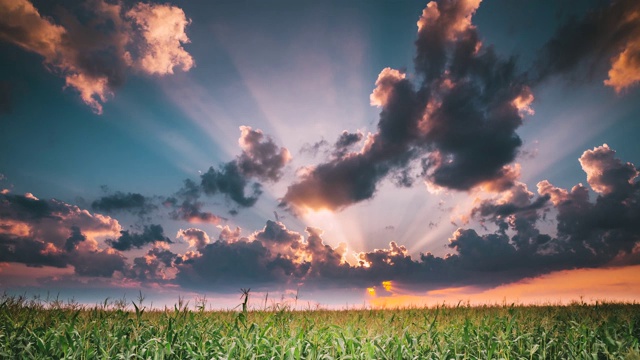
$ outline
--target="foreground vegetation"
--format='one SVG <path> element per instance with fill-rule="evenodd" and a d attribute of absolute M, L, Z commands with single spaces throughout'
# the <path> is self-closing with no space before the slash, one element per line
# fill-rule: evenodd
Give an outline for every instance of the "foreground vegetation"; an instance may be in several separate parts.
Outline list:
<path fill-rule="evenodd" d="M 0 296 L 0 359 L 34 358 L 41 359 L 295 359 L 611 359 L 640 359 L 640 305 L 607 303 L 592 305 L 576 303 L 568 306 L 508 306 L 415 308 L 394 310 L 294 311 L 278 306 L 263 311 L 249 311 L 245 304 L 236 311 L 205 311 L 204 304 L 191 311 L 182 301 L 172 309 L 146 311 L 141 303 L 115 302 L 89 308 L 57 301 L 46 302 L 18 297 Z"/>

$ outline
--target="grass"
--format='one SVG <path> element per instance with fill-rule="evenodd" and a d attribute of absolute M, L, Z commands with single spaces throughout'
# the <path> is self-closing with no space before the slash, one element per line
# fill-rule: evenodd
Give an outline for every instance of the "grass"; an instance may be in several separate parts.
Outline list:
<path fill-rule="evenodd" d="M 28 300 L 24 297 L 0 296 L 0 359 L 322 359 L 636 359 L 640 360 L 640 304 L 605 303 L 592 305 L 577 303 L 566 306 L 507 306 L 410 308 L 393 310 L 321 310 L 295 311 L 277 305 L 267 310 L 253 311 L 246 308 L 248 293 L 246 289 L 241 311 L 206 311 L 204 303 L 192 311 L 181 301 L 171 309 L 149 310 L 142 306 L 142 297 L 132 307 L 123 301 L 88 307 L 57 301 Z"/>

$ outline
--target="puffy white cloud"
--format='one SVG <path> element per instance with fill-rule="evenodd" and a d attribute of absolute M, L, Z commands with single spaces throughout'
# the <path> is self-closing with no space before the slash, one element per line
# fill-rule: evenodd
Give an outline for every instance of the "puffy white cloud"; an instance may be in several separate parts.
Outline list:
<path fill-rule="evenodd" d="M 435 0 L 428 3 L 417 23 L 419 31 L 431 29 L 437 29 L 443 33 L 448 40 L 455 40 L 460 34 L 473 27 L 471 20 L 473 15 L 480 5 L 481 0 L 448 0 L 440 2 L 440 6 Z M 446 8 L 441 12 L 440 7 Z"/>
<path fill-rule="evenodd" d="M 195 65 L 193 58 L 181 45 L 190 41 L 186 33 L 186 28 L 190 23 L 183 10 L 177 7 L 163 4 L 138 3 L 125 14 L 140 28 L 144 43 L 139 45 L 140 57 L 136 60 L 136 64 L 141 70 L 150 74 L 166 75 L 174 73 L 174 68 L 179 68 L 186 72 Z"/>
<path fill-rule="evenodd" d="M 209 237 L 207 233 L 202 230 L 194 228 L 190 228 L 185 230 L 181 229 L 178 232 L 176 236 L 177 238 L 181 238 L 185 240 L 189 243 L 189 246 L 198 249 L 202 248 L 211 242 Z"/>
<path fill-rule="evenodd" d="M 593 190 L 601 194 L 609 194 L 619 192 L 626 194 L 629 193 L 634 184 L 634 180 L 639 174 L 634 165 L 628 162 L 624 163 L 619 159 L 615 157 L 616 152 L 610 148 L 607 144 L 604 144 L 591 150 L 585 151 L 579 159 L 581 165 L 587 176 L 587 181 Z"/>
<path fill-rule="evenodd" d="M 398 70 L 387 67 L 381 71 L 375 83 L 376 87 L 370 96 L 370 101 L 371 105 L 381 107 L 385 106 L 388 102 L 389 97 L 393 94 L 394 86 L 397 82 L 406 78 L 406 75 Z"/>

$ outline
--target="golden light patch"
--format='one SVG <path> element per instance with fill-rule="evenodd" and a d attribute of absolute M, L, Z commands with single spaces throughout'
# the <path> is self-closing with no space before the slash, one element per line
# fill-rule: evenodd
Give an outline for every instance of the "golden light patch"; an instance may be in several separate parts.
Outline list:
<path fill-rule="evenodd" d="M 370 287 L 366 289 L 368 294 L 371 296 L 376 296 L 376 293 L 375 288 L 371 287 Z"/>
<path fill-rule="evenodd" d="M 516 108 L 521 116 L 528 115 L 534 115 L 535 111 L 531 107 L 532 102 L 534 101 L 534 97 L 531 91 L 528 87 L 525 87 L 522 93 L 512 101 L 513 106 Z"/>
<path fill-rule="evenodd" d="M 400 292 L 384 297 L 374 297 L 369 300 L 372 307 L 377 308 L 388 308 L 414 306 L 434 306 L 444 304 L 454 305 L 460 302 L 473 305 L 512 303 L 523 305 L 530 304 L 565 304 L 575 301 L 593 302 L 598 301 L 613 301 L 632 302 L 640 298 L 640 280 L 637 275 L 640 270 L 640 265 L 621 267 L 597 269 L 587 269 L 565 270 L 551 273 L 534 278 L 524 279 L 515 283 L 503 285 L 490 289 L 484 289 L 472 286 L 455 287 L 433 290 L 422 293 Z"/>
<path fill-rule="evenodd" d="M 62 253 L 62 250 L 58 249 L 54 244 L 50 243 L 46 243 L 45 247 L 40 252 L 41 254 L 46 256 L 49 255 L 54 255 Z"/>
<path fill-rule="evenodd" d="M 398 70 L 387 67 L 381 71 L 376 82 L 376 87 L 370 97 L 370 103 L 372 106 L 385 107 L 393 93 L 394 89 L 393 85 L 404 79 L 407 75 Z"/>
<path fill-rule="evenodd" d="M 382 284 L 383 288 L 388 292 L 391 292 L 392 290 L 392 282 L 390 281 L 383 281 Z"/>
<path fill-rule="evenodd" d="M 24 222 L 8 219 L 0 223 L 0 234 L 7 234 L 20 237 L 27 237 L 31 232 L 31 228 L 28 224 Z"/>
<path fill-rule="evenodd" d="M 440 289 L 428 291 L 425 296 L 437 297 L 452 296 L 463 296 L 471 293 L 480 291 L 480 289 L 476 289 L 470 286 L 465 286 L 461 287 L 456 287 Z"/>

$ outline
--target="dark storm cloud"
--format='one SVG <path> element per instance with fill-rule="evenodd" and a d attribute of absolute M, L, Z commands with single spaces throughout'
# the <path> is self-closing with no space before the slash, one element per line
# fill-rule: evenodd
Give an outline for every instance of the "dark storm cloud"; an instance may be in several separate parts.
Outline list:
<path fill-rule="evenodd" d="M 488 218 L 497 225 L 501 234 L 506 234 L 506 231 L 511 228 L 515 233 L 511 238 L 511 243 L 521 250 L 538 251 L 538 245 L 542 245 L 550 240 L 549 235 L 541 234 L 536 225 L 543 215 L 537 210 L 544 209 L 546 211 L 545 205 L 549 202 L 549 196 L 544 195 L 539 197 L 534 201 L 528 201 L 523 205 L 512 202 L 493 204 L 489 202 L 484 202 L 478 209 L 474 209 L 483 218 Z M 518 187 L 523 184 L 517 184 Z"/>
<path fill-rule="evenodd" d="M 522 74 L 517 73 L 514 59 L 500 59 L 491 47 L 483 47 L 470 20 L 480 2 L 474 0 L 430 2 L 417 23 L 419 28 L 416 44 L 415 70 L 418 76 L 417 86 L 402 72 L 387 68 L 380 73 L 371 97 L 371 103 L 382 108 L 376 133 L 368 136 L 361 151 L 357 153 L 347 153 L 338 149 L 337 156 L 302 175 L 300 181 L 290 185 L 282 203 L 295 209 L 340 209 L 374 196 L 378 183 L 390 175 L 398 186 L 411 186 L 416 178 L 412 171 L 413 160 L 423 159 L 423 177 L 433 185 L 459 190 L 468 190 L 478 185 L 490 183 L 499 191 L 513 185 L 512 172 L 507 166 L 513 161 L 522 142 L 515 131 L 522 125 L 523 115 L 531 112 L 529 106 L 533 98 Z"/>
<path fill-rule="evenodd" d="M 542 216 L 538 210 L 544 209 L 546 211 L 546 207 L 550 199 L 550 195 L 546 194 L 540 196 L 534 200 L 534 194 L 528 190 L 525 184 L 518 182 L 508 190 L 501 193 L 500 199 L 495 199 L 482 201 L 479 206 L 475 208 L 471 211 L 471 215 L 482 220 L 488 220 L 493 222 L 498 226 L 499 230 L 502 234 L 511 227 L 517 234 L 511 239 L 516 246 L 520 248 L 533 246 L 534 247 L 546 238 L 539 238 L 540 233 L 536 228 L 536 224 Z"/>
<path fill-rule="evenodd" d="M 150 249 L 145 256 L 134 258 L 133 265 L 126 275 L 130 278 L 146 283 L 167 283 L 168 281 L 166 270 L 174 266 L 174 261 L 179 257 L 166 248 L 159 247 L 155 247 Z"/>
<path fill-rule="evenodd" d="M 527 103 L 529 94 L 528 88 L 518 80 L 513 61 L 502 62 L 489 48 L 483 55 L 473 58 L 468 70 L 462 70 L 462 75 L 452 70 L 451 75 L 456 85 L 442 99 L 437 110 L 430 113 L 427 123 L 426 140 L 433 148 L 427 159 L 427 179 L 435 185 L 458 190 L 467 190 L 477 185 L 488 182 L 498 183 L 509 177 L 509 170 L 505 166 L 513 161 L 522 142 L 515 131 L 522 125 L 522 115 L 518 105 L 519 100 Z"/>
<path fill-rule="evenodd" d="M 334 149 L 332 155 L 337 158 L 341 158 L 345 156 L 352 146 L 358 143 L 363 139 L 364 135 L 360 132 L 350 133 L 346 130 L 342 132 L 342 133 L 336 141 L 334 145 Z"/>
<path fill-rule="evenodd" d="M 584 246 L 591 254 L 590 261 L 605 263 L 615 256 L 628 257 L 640 240 L 640 224 L 637 220 L 640 215 L 640 184 L 637 180 L 638 172 L 631 163 L 624 163 L 614 157 L 616 152 L 605 145 L 584 152 L 580 159 L 580 163 L 587 174 L 587 181 L 598 195 L 594 203 L 589 201 L 589 192 L 583 185 L 576 185 L 570 190 L 560 189 L 545 181 L 538 183 L 538 191 L 542 194 L 549 194 L 558 212 L 557 217 L 558 238 L 564 240 L 566 246 L 575 252 L 577 247 Z"/>
<path fill-rule="evenodd" d="M 377 183 L 389 172 L 389 166 L 385 164 L 378 165 L 371 156 L 356 155 L 339 160 L 335 160 L 318 165 L 310 173 L 303 176 L 301 181 L 289 186 L 283 200 L 283 205 L 292 205 L 296 208 L 329 209 L 340 209 L 349 205 L 371 198 L 375 192 Z"/>
<path fill-rule="evenodd" d="M 189 22 L 182 9 L 168 5 L 137 3 L 124 9 L 122 2 L 112 3 L 101 0 L 86 2 L 78 15 L 67 10 L 59 10 L 57 21 L 40 13 L 29 0 L 0 0 L 0 40 L 6 41 L 43 57 L 45 66 L 50 70 L 65 77 L 66 86 L 77 90 L 82 100 L 98 114 L 102 113 L 102 104 L 112 96 L 115 89 L 124 83 L 127 71 L 131 68 L 150 74 L 163 75 L 172 74 L 175 67 L 186 71 L 195 65 L 190 55 L 182 48 L 182 44 L 190 41 L 184 32 Z"/>
<path fill-rule="evenodd" d="M 593 189 L 599 194 L 594 202 L 589 201 L 589 191 L 580 184 L 568 190 L 555 187 L 546 180 L 538 183 L 539 197 L 534 200 L 533 193 L 529 192 L 524 184 L 519 183 L 498 201 L 486 201 L 473 211 L 474 215 L 494 220 L 499 227 L 498 233 L 480 236 L 472 230 L 465 230 L 456 234 L 449 245 L 457 250 L 461 260 L 470 258 L 465 253 L 489 258 L 474 263 L 492 263 L 502 270 L 512 269 L 516 274 L 519 267 L 524 274 L 535 275 L 546 271 L 576 267 L 597 267 L 613 262 L 632 261 L 634 249 L 640 242 L 640 226 L 635 219 L 640 213 L 640 187 L 636 181 L 638 173 L 633 164 L 624 163 L 615 157 L 615 152 L 607 146 L 603 146 L 585 151 L 579 160 Z M 550 207 L 556 212 L 557 238 L 541 233 L 535 226 L 541 215 L 538 210 Z M 509 258 L 518 263 L 502 263 L 498 260 Z M 507 230 L 514 232 L 510 239 L 507 235 Z M 499 236 L 492 239 L 488 236 Z M 501 247 L 492 248 L 488 245 Z"/>
<path fill-rule="evenodd" d="M 585 77 L 592 78 L 605 67 L 609 67 L 609 78 L 604 81 L 606 85 L 614 87 L 618 91 L 635 84 L 640 80 L 640 2 L 633 0 L 619 0 L 602 3 L 597 9 L 588 12 L 583 18 L 572 18 L 567 22 L 561 25 L 553 36 L 539 53 L 534 69 L 536 80 L 540 81 L 554 75 L 570 75 L 574 80 Z"/>
<path fill-rule="evenodd" d="M 197 183 L 190 179 L 185 179 L 183 183 L 183 187 L 175 194 L 175 197 L 182 200 L 191 202 L 196 200 L 200 197 L 201 193 L 201 188 Z M 175 198 L 171 198 L 167 201 L 172 202 L 176 202 Z"/>
<path fill-rule="evenodd" d="M 478 213 L 483 216 L 505 217 L 513 214 L 531 211 L 535 211 L 541 208 L 546 204 L 549 199 L 549 196 L 544 196 L 537 198 L 535 202 L 524 206 L 519 206 L 513 203 L 507 203 L 495 204 L 491 202 L 483 202 L 479 208 L 473 209 Z"/>
<path fill-rule="evenodd" d="M 22 263 L 28 266 L 40 267 L 43 266 L 66 267 L 68 262 L 63 255 L 56 252 L 47 252 L 47 242 L 39 241 L 27 236 L 25 237 L 16 236 L 11 234 L 0 234 L 0 261 L 5 262 L 13 262 Z"/>
<path fill-rule="evenodd" d="M 420 105 L 424 110 L 417 126 L 423 133 L 430 150 L 426 163 L 427 179 L 435 185 L 465 191 L 483 182 L 500 182 L 510 175 L 505 166 L 513 161 L 522 142 L 515 131 L 522 125 L 523 114 L 530 112 L 528 107 L 533 98 L 521 74 L 517 73 L 514 58 L 502 59 L 498 57 L 492 47 L 482 47 L 476 28 L 471 23 L 471 18 L 478 5 L 478 1 L 465 0 L 461 1 L 443 1 L 436 4 L 432 2 L 425 8 L 418 24 L 417 54 L 415 60 L 416 71 L 423 77 L 418 93 L 421 99 Z"/>
<path fill-rule="evenodd" d="M 350 133 L 346 131 L 343 131 L 343 132 L 340 136 L 336 142 L 334 146 L 337 148 L 347 148 L 357 143 L 362 140 L 363 136 L 362 132 Z"/>
<path fill-rule="evenodd" d="M 118 222 L 106 216 L 90 213 L 75 206 L 56 200 L 40 200 L 29 194 L 22 196 L 18 195 L 2 194 L 0 198 L 0 262 L 19 263 L 34 267 L 50 266 L 62 268 L 73 266 L 76 275 L 110 277 L 117 271 L 125 271 L 126 265 L 124 257 L 113 250 L 99 248 L 94 237 L 110 236 L 119 230 Z M 83 232 L 91 233 L 91 238 Z"/>
<path fill-rule="evenodd" d="M 56 201 L 42 201 L 34 197 L 30 194 L 25 195 L 1 194 L 0 211 L 0 218 L 7 219 L 12 219 L 24 221 L 29 220 L 36 220 L 49 217 L 54 217 L 54 211 L 57 215 L 59 209 L 64 211 L 64 207 L 60 207 Z"/>
<path fill-rule="evenodd" d="M 86 240 L 86 236 L 84 236 L 81 232 L 80 228 L 76 226 L 72 226 L 71 229 L 71 236 L 66 240 L 65 245 L 64 247 L 67 252 L 70 252 L 76 249 L 79 243 L 84 241 Z"/>
<path fill-rule="evenodd" d="M 254 236 L 255 239 L 263 243 L 267 243 L 288 244 L 298 243 L 302 241 L 302 236 L 298 233 L 287 230 L 285 226 L 281 223 L 268 220 L 263 230 L 255 233 Z"/>
<path fill-rule="evenodd" d="M 275 281 L 278 277 L 273 271 L 273 266 L 269 266 L 271 254 L 259 241 L 240 241 L 231 243 L 216 241 L 200 250 L 198 256 L 184 260 L 178 267 L 179 271 L 177 277 L 178 282 L 183 285 L 192 286 L 217 284 L 223 286 L 237 284 L 244 280 L 253 283 L 262 283 Z"/>
<path fill-rule="evenodd" d="M 104 277 L 108 278 L 113 277 L 116 271 L 123 273 L 130 267 L 125 261 L 125 258 L 120 254 L 102 250 L 97 250 L 95 251 L 88 251 L 80 254 L 76 254 L 70 262 L 74 267 L 76 274 L 80 276 L 99 277 Z"/>
<path fill-rule="evenodd" d="M 190 223 L 205 223 L 218 224 L 226 219 L 207 211 L 203 211 L 202 208 L 204 204 L 202 202 L 194 201 L 183 201 L 175 210 L 169 213 L 169 216 L 174 220 L 182 220 L 186 221 Z"/>
<path fill-rule="evenodd" d="M 94 210 L 110 213 L 114 212 L 124 211 L 143 216 L 158 208 L 152 201 L 152 200 L 138 193 L 130 193 L 116 192 L 116 193 L 104 196 L 99 199 L 94 201 L 91 205 Z"/>
<path fill-rule="evenodd" d="M 92 214 L 77 207 L 55 199 L 41 200 L 29 193 L 22 195 L 15 195 L 8 193 L 2 193 L 0 196 L 0 221 L 10 228 L 19 227 L 23 229 L 29 228 L 34 225 L 55 225 L 59 224 L 68 225 L 61 229 L 52 226 L 52 229 L 44 228 L 40 231 L 50 233 L 55 236 L 55 242 L 57 246 L 64 246 L 67 237 L 61 235 L 67 233 L 69 229 L 75 226 L 94 232 L 98 232 L 113 233 L 118 225 L 117 221 L 109 217 L 96 214 Z"/>
<path fill-rule="evenodd" d="M 312 144 L 310 143 L 306 143 L 303 145 L 299 151 L 300 154 L 308 153 L 312 156 L 317 156 L 318 152 L 323 148 L 325 148 L 329 146 L 329 144 L 326 140 L 322 139 L 322 140 L 316 142 Z M 325 151 L 326 153 L 326 148 Z"/>
<path fill-rule="evenodd" d="M 284 166 L 291 160 L 291 155 L 286 148 L 277 146 L 271 137 L 264 135 L 261 130 L 255 130 L 247 126 L 240 126 L 241 134 L 239 142 L 243 152 L 235 159 L 222 165 L 217 169 L 210 167 L 208 171 L 201 175 L 200 188 L 204 194 L 209 195 L 222 194 L 241 207 L 250 207 L 254 205 L 262 193 L 262 185 L 257 182 L 251 183 L 251 179 L 257 179 L 266 182 L 276 182 L 281 178 Z"/>
<path fill-rule="evenodd" d="M 184 256 L 175 264 L 178 271 L 177 280 L 182 286 L 195 287 L 216 285 L 222 288 L 231 288 L 240 284 L 263 286 L 267 284 L 278 286 L 306 279 L 339 278 L 338 274 L 348 270 L 348 265 L 340 263 L 346 248 L 343 244 L 336 248 L 325 245 L 320 237 L 321 231 L 313 228 L 307 228 L 308 237 L 306 242 L 301 234 L 288 230 L 282 223 L 269 221 L 264 228 L 247 237 L 241 237 L 239 228 L 233 231 L 226 227 L 222 231 L 217 241 L 200 247 L 196 255 Z"/>
<path fill-rule="evenodd" d="M 194 223 L 201 222 L 218 223 L 226 219 L 202 210 L 204 203 L 199 200 L 202 194 L 210 196 L 220 194 L 233 203 L 241 207 L 250 207 L 254 205 L 262 193 L 262 183 L 251 181 L 255 179 L 266 182 L 277 182 L 283 174 L 283 169 L 292 157 L 286 148 L 277 146 L 271 137 L 264 135 L 261 130 L 255 130 L 247 126 L 240 126 L 241 135 L 238 141 L 243 151 L 235 159 L 221 165 L 217 168 L 211 167 L 201 175 L 199 184 L 189 179 L 185 180 L 184 186 L 176 194 L 165 201 L 165 205 L 175 208 L 169 215 L 174 219 L 184 220 Z M 236 209 L 231 209 L 231 214 L 237 213 Z"/>
<path fill-rule="evenodd" d="M 0 234 L 0 262 L 21 263 L 31 267 L 36 267 L 49 266 L 63 268 L 73 265 L 75 274 L 81 276 L 110 277 L 117 271 L 123 272 L 127 267 L 124 258 L 119 254 L 113 253 L 103 250 L 89 250 L 83 249 L 79 251 L 75 250 L 59 249 L 51 246 L 51 243 L 39 240 L 32 237 L 18 237 L 5 234 Z M 79 237 L 85 236 L 79 233 Z"/>
<path fill-rule="evenodd" d="M 639 203 L 628 200 L 639 197 L 640 193 L 637 188 L 624 199 L 619 198 L 615 200 L 606 196 L 599 196 L 595 203 L 589 203 L 587 190 L 578 185 L 570 191 L 554 188 L 547 181 L 538 185 L 540 196 L 536 200 L 523 184 L 518 184 L 512 194 L 491 207 L 487 201 L 475 210 L 494 221 L 500 226 L 496 233 L 480 235 L 473 229 L 459 229 L 450 240 L 449 246 L 458 253 L 445 259 L 456 271 L 462 270 L 493 274 L 496 280 L 506 282 L 555 270 L 570 269 L 578 267 L 598 267 L 617 261 L 623 263 L 632 257 L 634 249 L 640 242 L 640 228 L 630 219 L 640 213 Z M 535 227 L 541 216 L 539 209 L 549 205 L 549 198 L 557 214 L 557 239 L 542 233 Z M 555 198 L 550 194 L 555 191 L 565 195 Z"/>
<path fill-rule="evenodd" d="M 287 163 L 291 160 L 291 156 L 288 150 L 283 147 L 278 147 L 270 137 L 264 135 L 261 130 L 254 130 L 250 127 L 246 126 L 240 126 L 241 134 L 239 141 L 240 145 L 243 150 L 241 154 L 236 160 L 236 162 L 241 174 L 248 178 L 256 178 L 262 181 L 270 182 L 277 182 L 282 176 L 282 170 Z"/>
<path fill-rule="evenodd" d="M 249 182 L 245 176 L 241 173 L 236 161 L 232 161 L 217 169 L 210 167 L 208 171 L 201 175 L 201 186 L 205 194 L 210 195 L 221 193 L 241 207 L 250 207 L 254 205 L 262 193 L 261 185 L 258 182 L 251 185 L 251 195 L 245 194 L 245 190 Z"/>
<path fill-rule="evenodd" d="M 192 223 L 208 223 L 217 224 L 227 219 L 225 219 L 210 212 L 202 210 L 204 203 L 199 200 L 202 191 L 199 185 L 190 179 L 186 179 L 182 188 L 174 195 L 166 199 L 163 203 L 165 206 L 173 209 L 169 214 L 170 218 L 174 220 L 183 220 Z"/>
<path fill-rule="evenodd" d="M 250 286 L 256 289 L 305 285 L 317 287 L 366 286 L 385 280 L 444 283 L 453 279 L 460 279 L 462 274 L 472 274 L 458 270 L 444 259 L 436 258 L 431 255 L 423 255 L 423 260 L 415 261 L 409 256 L 405 247 L 392 242 L 389 249 L 380 249 L 358 254 L 360 265 L 350 265 L 345 260 L 347 249 L 345 243 L 333 248 L 323 242 L 321 230 L 310 227 L 306 229 L 307 237 L 287 229 L 280 223 L 269 221 L 263 229 L 247 237 L 240 237 L 238 233 L 231 233 L 227 227 L 225 236 L 221 235 L 218 240 L 201 248 L 196 254 L 178 256 L 174 262 L 177 273 L 176 282 L 182 286 L 193 288 L 209 288 L 213 286 L 222 291 L 236 290 L 238 286 Z"/>
<path fill-rule="evenodd" d="M 120 236 L 116 239 L 107 239 L 106 242 L 113 248 L 120 251 L 125 251 L 130 250 L 134 247 L 138 249 L 148 244 L 158 242 L 164 242 L 169 244 L 173 243 L 169 238 L 164 235 L 164 231 L 161 225 L 156 224 L 148 225 L 144 226 L 142 233 L 132 233 L 127 230 L 120 231 Z"/>
<path fill-rule="evenodd" d="M 204 230 L 192 228 L 178 231 L 177 237 L 189 243 L 189 250 L 182 254 L 172 251 L 169 245 L 173 243 L 158 225 L 147 226 L 140 234 L 121 230 L 119 239 L 105 241 L 114 248 L 101 250 L 95 240 L 96 233 L 104 237 L 120 229 L 110 218 L 97 214 L 93 215 L 76 207 L 52 200 L 44 201 L 31 196 L 2 195 L 0 231 L 0 261 L 35 266 L 74 267 L 76 276 L 113 277 L 117 275 L 144 284 L 180 285 L 187 288 L 235 291 L 240 286 L 264 289 L 305 285 L 311 287 L 372 286 L 388 280 L 411 285 L 415 289 L 460 285 L 498 285 L 559 270 L 637 264 L 640 244 L 640 188 L 636 166 L 617 158 L 614 150 L 604 145 L 584 152 L 579 160 L 589 184 L 597 195 L 592 202 L 587 187 L 578 184 L 569 190 L 556 187 L 546 180 L 538 183 L 538 197 L 520 182 L 482 202 L 471 212 L 475 218 L 495 223 L 497 230 L 482 234 L 473 229 L 458 228 L 447 240 L 452 253 L 440 258 L 426 252 L 414 258 L 403 245 L 391 241 L 388 247 L 357 253 L 349 252 L 345 244 L 330 246 L 324 242 L 321 229 L 309 227 L 301 234 L 286 228 L 282 222 L 268 221 L 263 228 L 244 237 L 240 228 L 223 227 L 213 243 Z M 128 265 L 119 251 L 150 244 L 154 244 L 146 253 Z M 557 226 L 554 237 L 543 233 L 537 228 L 541 218 L 555 215 Z M 195 187 L 186 183 L 182 198 L 196 197 Z"/>
<path fill-rule="evenodd" d="M 391 242 L 388 247 L 355 254 L 357 263 L 344 261 L 349 254 L 344 243 L 334 248 L 325 244 L 320 229 L 306 228 L 307 237 L 286 228 L 281 222 L 268 221 L 264 228 L 244 238 L 240 229 L 223 228 L 216 242 L 199 245 L 197 253 L 182 257 L 174 265 L 178 273 L 176 281 L 183 286 L 201 288 L 209 286 L 232 287 L 242 284 L 259 288 L 304 284 L 311 287 L 369 286 L 388 280 L 411 284 L 417 289 L 457 285 L 498 285 L 559 270 L 633 264 L 638 263 L 637 250 L 640 245 L 640 186 L 637 181 L 638 173 L 634 166 L 615 158 L 615 152 L 605 145 L 585 152 L 579 160 L 598 195 L 594 202 L 589 201 L 589 191 L 580 184 L 569 190 L 556 188 L 547 181 L 538 183 L 538 196 L 528 190 L 525 184 L 518 182 L 495 198 L 483 201 L 472 211 L 472 215 L 484 221 L 494 221 L 498 230 L 480 235 L 476 230 L 459 228 L 450 236 L 447 247 L 453 252 L 441 258 L 428 253 L 413 258 L 405 246 Z M 537 226 L 543 216 L 555 213 L 557 222 L 557 237 L 542 233 Z"/>

